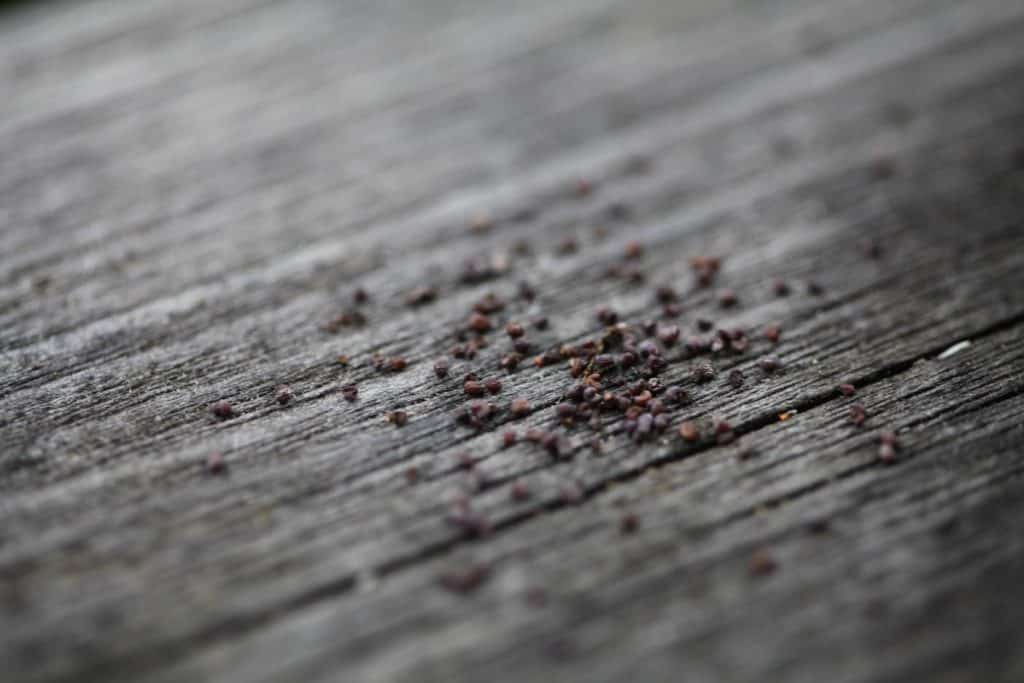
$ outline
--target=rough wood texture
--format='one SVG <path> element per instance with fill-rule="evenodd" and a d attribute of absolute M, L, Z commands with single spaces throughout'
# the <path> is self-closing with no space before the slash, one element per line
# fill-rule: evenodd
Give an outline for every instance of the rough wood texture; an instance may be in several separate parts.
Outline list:
<path fill-rule="evenodd" d="M 765 3 L 630 0 L 367 2 L 221 0 L 101 0 L 13 7 L 0 14 L 0 617 L 0 667 L 5 681 L 624 681 L 1024 681 L 1024 135 L 1024 4 L 995 0 L 787 0 Z M 757 335 L 747 354 L 714 359 L 718 378 L 697 388 L 677 347 L 662 380 L 687 386 L 694 403 L 672 411 L 672 430 L 655 443 L 637 444 L 608 416 L 603 453 L 591 452 L 585 427 L 565 431 L 574 458 L 554 460 L 531 443 L 502 448 L 503 427 L 559 429 L 553 409 L 570 383 L 564 367 L 499 372 L 505 336 L 439 381 L 431 368 L 486 291 L 512 298 L 521 279 L 538 289 L 533 304 L 515 300 L 498 320 L 549 316 L 551 329 L 527 334 L 542 349 L 596 335 L 595 308 L 608 303 L 630 324 L 658 314 L 651 290 L 669 282 L 685 292 L 680 323 L 689 334 L 699 316 Z M 453 424 L 451 411 L 464 403 L 460 377 L 469 370 L 503 378 L 499 418 L 480 434 Z M 469 450 L 486 480 L 471 503 L 494 527 L 485 538 L 470 538 L 444 522 L 452 493 L 467 484 L 458 456 Z M 691 289 L 690 257 L 723 255 L 720 284 L 738 291 L 740 306 L 719 310 L 713 290 Z M 674 433 L 683 418 L 727 417 L 740 439 L 731 444 L 684 444 Z M 607 277 L 631 240 L 644 244 L 645 286 Z M 324 332 L 361 285 L 371 293 L 367 326 Z M 509 271 L 479 284 L 458 282 L 465 261 L 505 255 Z M 486 565 L 490 575 L 466 596 L 442 588 L 439 576 Z M 372 353 L 407 356 L 409 370 L 384 376 L 367 366 Z M 902 442 L 896 465 L 878 461 L 878 432 L 896 429 Z M 438 301 L 411 310 L 402 300 L 420 284 L 438 287 Z M 513 420 L 505 409 L 514 396 L 531 400 L 531 415 Z M 219 422 L 208 406 L 228 398 L 240 415 Z M 224 453 L 228 473 L 212 476 L 203 467 L 210 453 Z M 869 411 L 864 428 L 848 424 L 854 401 Z M 773 321 L 784 330 L 776 348 L 759 335 Z M 771 352 L 784 369 L 768 376 L 756 364 Z M 771 557 L 775 572 L 751 576 L 755 557 Z M 400 430 L 383 420 L 395 408 L 411 417 Z M 356 381 L 360 399 L 348 404 L 337 390 Z M 529 501 L 509 498 L 513 481 L 529 486 Z M 773 295 L 775 277 L 793 283 L 789 298 Z M 738 367 L 748 380 L 741 390 L 724 381 Z M 295 390 L 290 405 L 275 402 L 278 385 Z M 470 229 L 482 212 L 494 219 L 490 231 Z M 882 245 L 881 259 L 864 255 L 866 238 Z M 595 185 L 585 198 L 572 192 L 580 177 Z M 854 399 L 835 390 L 845 380 L 859 387 Z M 557 253 L 567 236 L 579 241 L 576 253 Z M 631 535 L 619 528 L 629 513 L 640 523 Z M 566 483 L 579 487 L 580 501 L 565 500 Z"/>

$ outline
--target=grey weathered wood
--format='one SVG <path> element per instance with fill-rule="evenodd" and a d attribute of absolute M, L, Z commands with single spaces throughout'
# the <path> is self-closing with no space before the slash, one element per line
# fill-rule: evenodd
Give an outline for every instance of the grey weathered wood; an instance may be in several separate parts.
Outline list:
<path fill-rule="evenodd" d="M 1024 673 L 1024 603 L 1014 597 L 1024 565 L 1021 427 L 1024 356 L 1024 193 L 1024 8 L 1006 2 L 789 0 L 764 7 L 690 2 L 335 3 L 198 0 L 178 4 L 107 2 L 41 4 L 0 15 L 0 392 L 0 663 L 11 680 L 766 680 L 1018 680 Z M 587 450 L 588 430 L 567 432 L 577 456 L 557 463 L 529 444 L 501 449 L 500 428 L 475 435 L 450 423 L 466 370 L 495 374 L 503 340 L 437 381 L 430 365 L 452 345 L 450 330 L 488 290 L 511 296 L 520 278 L 537 286 L 536 304 L 514 303 L 499 319 L 549 315 L 551 330 L 529 336 L 545 347 L 595 335 L 594 308 L 611 303 L 630 323 L 655 315 L 651 287 L 665 282 L 689 289 L 689 257 L 724 254 L 723 284 L 740 292 L 739 309 L 720 312 L 711 291 L 687 291 L 681 323 L 689 330 L 698 316 L 756 331 L 777 320 L 785 331 L 776 350 L 759 338 L 746 356 L 715 361 L 720 375 L 672 418 L 721 416 L 737 426 L 739 444 L 687 447 L 673 437 L 641 447 L 609 418 L 603 455 Z M 552 408 L 568 385 L 565 369 L 526 367 L 505 378 L 499 404 L 527 396 L 536 411 L 506 426 L 557 428 Z M 486 539 L 469 540 L 443 522 L 452 493 L 464 483 L 457 456 L 471 449 L 491 484 L 472 499 L 495 527 Z M 634 288 L 604 275 L 631 240 L 644 243 L 648 285 Z M 347 306 L 356 285 L 372 291 L 368 326 L 331 335 L 321 327 Z M 437 576 L 465 564 L 489 563 L 492 576 L 466 597 L 441 590 Z M 509 273 L 476 286 L 456 282 L 465 259 L 508 254 Z M 866 429 L 850 428 L 836 383 L 855 380 L 870 415 Z M 896 466 L 877 463 L 877 430 L 898 429 L 904 446 Z M 366 366 L 372 352 L 407 355 L 409 370 L 383 377 Z M 424 282 L 440 287 L 439 302 L 411 311 L 402 297 Z M 779 560 L 774 576 L 751 579 L 747 563 L 758 548 Z M 211 478 L 201 466 L 210 452 L 224 452 L 230 475 Z M 207 408 L 228 397 L 242 415 L 219 423 Z M 772 351 L 786 370 L 764 378 L 755 361 Z M 558 493 L 564 481 L 578 481 L 585 500 L 569 506 Z M 278 384 L 292 385 L 297 400 L 283 409 L 272 398 Z M 885 245 L 882 260 L 866 259 L 860 246 L 871 236 Z M 747 387 L 734 391 L 723 379 L 735 367 L 747 373 Z M 532 500 L 511 502 L 509 483 L 528 482 Z M 396 407 L 412 418 L 400 431 L 382 421 Z M 634 536 L 617 530 L 627 509 L 641 520 Z M 357 380 L 361 399 L 348 405 L 336 389 Z M 685 383 L 690 363 L 676 361 L 664 378 Z M 571 195 L 578 177 L 596 181 L 592 197 Z M 527 606 L 523 593 L 544 586 L 547 605 Z M 773 297 L 772 278 L 793 282 L 793 296 Z M 496 220 L 482 235 L 467 227 L 482 212 Z M 580 251 L 559 257 L 554 247 L 572 234 Z M 611 202 L 629 204 L 628 221 L 608 217 Z M 966 338 L 971 347 L 940 361 L 941 351 Z M 810 277 L 825 285 L 821 298 L 803 291 Z M 649 172 L 630 170 L 637 155 L 652 159 Z M 813 535 L 807 524 L 825 518 L 829 530 Z"/>

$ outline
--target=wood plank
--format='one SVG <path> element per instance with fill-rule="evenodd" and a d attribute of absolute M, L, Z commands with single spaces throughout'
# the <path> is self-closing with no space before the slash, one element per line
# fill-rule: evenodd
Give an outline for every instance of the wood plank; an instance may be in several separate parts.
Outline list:
<path fill-rule="evenodd" d="M 1022 567 L 1019 524 L 1024 235 L 1020 229 L 1024 9 L 1003 2 L 782 2 L 763 7 L 651 2 L 446 2 L 424 10 L 370 3 L 310 3 L 203 2 L 180 14 L 153 3 L 92 2 L 0 16 L 0 85 L 15 94 L 0 122 L 0 416 L 0 659 L 17 680 L 345 680 L 640 679 L 822 680 L 841 666 L 841 680 L 1015 680 L 1024 611 L 1000 599 Z M 673 430 L 683 418 L 728 417 L 740 444 L 687 446 L 674 437 L 637 445 L 609 415 L 601 455 L 588 452 L 588 429 L 564 430 L 575 458 L 557 461 L 528 443 L 502 448 L 501 427 L 561 429 L 552 409 L 570 384 L 564 366 L 504 375 L 499 405 L 528 397 L 532 414 L 477 434 L 451 424 L 467 369 L 497 375 L 504 339 L 438 381 L 430 367 L 486 291 L 512 296 L 520 278 L 536 286 L 535 303 L 513 302 L 499 320 L 548 315 L 551 329 L 527 334 L 542 349 L 596 335 L 595 308 L 611 304 L 631 325 L 657 314 L 651 289 L 669 282 L 681 290 L 686 334 L 699 316 L 758 335 L 772 321 L 784 329 L 777 349 L 758 337 L 748 355 L 715 359 L 718 377 L 707 387 L 689 386 L 690 363 L 675 349 L 663 380 L 688 386 L 695 403 L 671 412 Z M 467 485 L 458 457 L 470 450 L 488 482 L 471 500 L 495 531 L 475 540 L 444 523 L 453 493 Z M 740 293 L 737 309 L 719 310 L 714 290 L 691 289 L 690 256 L 725 255 L 720 283 Z M 453 596 L 437 585 L 438 574 L 477 561 L 493 565 L 479 593 Z M 356 285 L 371 291 L 368 326 L 327 335 L 321 327 L 347 306 Z M 633 287 L 606 274 L 633 241 L 643 243 L 647 284 Z M 476 285 L 458 282 L 465 260 L 508 257 L 509 272 Z M 899 428 L 904 444 L 897 467 L 879 467 L 872 442 L 881 427 Z M 850 429 L 836 383 L 856 382 L 870 429 Z M 372 353 L 405 355 L 411 369 L 384 377 L 367 366 Z M 767 547 L 780 569 L 761 581 L 746 575 L 752 552 Z M 439 301 L 412 311 L 402 301 L 419 284 L 439 286 Z M 213 477 L 202 466 L 210 452 L 224 452 L 230 475 Z M 208 406 L 228 397 L 241 415 L 221 423 Z M 641 530 L 623 538 L 617 528 L 625 509 L 638 513 Z M 547 607 L 523 605 L 524 589 L 547 586 Z M 297 398 L 284 409 L 273 400 L 277 385 L 292 386 Z M 756 362 L 772 352 L 784 369 L 767 377 Z M 401 430 L 382 421 L 396 407 L 412 418 Z M 468 229 L 480 211 L 495 219 L 489 233 Z M 349 405 L 336 389 L 358 381 L 360 400 Z M 513 481 L 528 483 L 530 501 L 509 500 Z M 787 299 L 771 293 L 776 276 L 795 286 Z M 974 345 L 945 360 L 935 358 L 961 339 Z M 568 505 L 560 488 L 577 483 L 583 499 Z M 808 536 L 808 521 L 829 518 L 827 533 Z M 596 184 L 585 198 L 571 190 L 581 176 Z M 724 381 L 737 368 L 748 378 L 742 391 Z M 737 451 L 755 443 L 762 455 L 739 463 Z M 879 239 L 881 259 L 864 255 L 864 240 Z M 824 286 L 822 297 L 804 291 L 812 278 Z M 569 236 L 580 250 L 557 253 Z"/>

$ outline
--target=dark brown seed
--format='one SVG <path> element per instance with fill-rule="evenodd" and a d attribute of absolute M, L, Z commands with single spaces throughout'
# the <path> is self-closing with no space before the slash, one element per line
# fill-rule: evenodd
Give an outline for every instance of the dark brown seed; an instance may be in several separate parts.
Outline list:
<path fill-rule="evenodd" d="M 235 413 L 233 406 L 228 401 L 222 400 L 212 404 L 210 409 L 213 415 L 221 419 L 227 419 L 233 417 Z"/>
<path fill-rule="evenodd" d="M 774 344 L 778 344 L 781 334 L 781 326 L 778 324 L 771 324 L 765 328 L 764 333 L 765 338 L 770 342 Z"/>
<path fill-rule="evenodd" d="M 489 484 L 489 480 L 487 475 L 479 469 L 473 469 L 464 476 L 462 483 L 462 487 L 464 491 L 471 494 L 480 492 L 487 488 Z"/>
<path fill-rule="evenodd" d="M 525 438 L 532 443 L 541 443 L 547 438 L 547 433 L 543 430 L 535 428 L 529 428 L 525 434 Z"/>
<path fill-rule="evenodd" d="M 616 365 L 615 357 L 610 354 L 599 354 L 593 358 L 594 365 L 600 368 L 610 368 Z"/>
<path fill-rule="evenodd" d="M 505 305 L 504 301 L 492 292 L 488 292 L 479 301 L 474 304 L 474 310 L 478 313 L 485 315 L 495 313 L 504 309 Z"/>
<path fill-rule="evenodd" d="M 499 394 L 502 388 L 502 384 L 499 379 L 494 378 L 490 378 L 483 383 L 487 391 L 492 394 Z"/>
<path fill-rule="evenodd" d="M 761 550 L 754 553 L 751 558 L 749 565 L 749 571 L 751 576 L 758 577 L 768 576 L 776 571 L 778 566 L 774 558 L 765 551 Z"/>
<path fill-rule="evenodd" d="M 855 404 L 849 407 L 849 419 L 852 424 L 859 427 L 865 423 L 867 416 L 867 412 L 863 405 L 859 404 Z"/>
<path fill-rule="evenodd" d="M 700 318 L 696 322 L 697 327 L 699 331 L 706 332 L 711 331 L 714 327 L 714 321 L 707 319 Z"/>
<path fill-rule="evenodd" d="M 486 390 L 483 384 L 474 380 L 469 380 L 464 383 L 464 391 L 467 395 L 474 396 L 480 396 L 484 394 Z"/>
<path fill-rule="evenodd" d="M 576 252 L 579 247 L 578 240 L 573 236 L 565 236 L 559 243 L 557 247 L 557 253 L 564 255 L 568 255 Z"/>
<path fill-rule="evenodd" d="M 578 483 L 574 482 L 567 482 L 560 487 L 560 497 L 563 503 L 571 505 L 575 505 L 583 500 L 584 493 Z"/>
<path fill-rule="evenodd" d="M 807 523 L 807 529 L 811 534 L 819 535 L 827 533 L 830 529 L 831 523 L 826 519 L 817 519 Z"/>
<path fill-rule="evenodd" d="M 389 371 L 394 372 L 399 372 L 405 370 L 407 366 L 407 360 L 403 357 L 392 357 L 387 360 L 386 366 Z"/>
<path fill-rule="evenodd" d="M 758 361 L 758 365 L 763 372 L 767 374 L 772 374 L 779 370 L 780 366 L 779 360 L 773 356 L 766 356 Z"/>
<path fill-rule="evenodd" d="M 327 332 L 336 333 L 343 327 L 361 326 L 366 324 L 367 320 L 365 315 L 359 311 L 347 311 L 327 323 L 324 328 Z"/>
<path fill-rule="evenodd" d="M 499 268 L 493 263 L 480 258 L 473 258 L 465 261 L 459 276 L 459 281 L 464 284 L 475 284 L 480 283 L 497 276 L 500 272 Z"/>
<path fill-rule="evenodd" d="M 659 328 L 657 335 L 658 339 L 667 347 L 673 346 L 679 338 L 680 334 L 680 328 L 676 325 L 667 325 Z"/>
<path fill-rule="evenodd" d="M 629 218 L 632 212 L 631 208 L 627 204 L 620 202 L 614 202 L 605 207 L 605 215 L 612 220 L 625 220 Z"/>
<path fill-rule="evenodd" d="M 622 268 L 614 267 L 609 269 L 609 276 L 620 275 L 625 279 L 628 284 L 639 286 L 645 284 L 647 277 L 646 272 L 640 268 Z"/>
<path fill-rule="evenodd" d="M 705 383 L 714 379 L 716 373 L 713 367 L 708 363 L 699 363 L 691 369 L 691 378 L 698 383 Z"/>
<path fill-rule="evenodd" d="M 225 473 L 227 468 L 225 460 L 222 454 L 217 452 L 208 455 L 205 466 L 208 473 L 215 475 Z"/>
<path fill-rule="evenodd" d="M 728 377 L 728 382 L 733 388 L 738 389 L 744 385 L 745 379 L 744 375 L 741 370 L 736 369 L 736 370 L 731 371 Z"/>
<path fill-rule="evenodd" d="M 503 444 L 505 448 L 510 447 L 515 445 L 518 439 L 517 434 L 514 430 L 506 430 L 503 434 Z"/>
<path fill-rule="evenodd" d="M 536 297 L 536 291 L 530 283 L 525 281 L 520 281 L 518 284 L 518 296 L 525 301 L 532 302 Z"/>
<path fill-rule="evenodd" d="M 575 417 L 576 413 L 576 407 L 570 403 L 560 403 L 555 407 L 555 411 L 558 417 L 562 419 L 569 419 Z"/>
<path fill-rule="evenodd" d="M 646 371 L 651 374 L 657 374 L 664 370 L 668 366 L 668 362 L 662 356 L 652 356 L 647 361 L 647 366 Z"/>
<path fill-rule="evenodd" d="M 868 258 L 877 260 L 881 258 L 883 251 L 880 241 L 876 239 L 869 239 L 863 243 L 862 247 L 865 254 Z"/>
<path fill-rule="evenodd" d="M 777 297 L 784 297 L 789 295 L 791 290 L 787 282 L 778 278 L 773 281 L 773 290 Z"/>
<path fill-rule="evenodd" d="M 640 242 L 634 241 L 630 241 L 625 245 L 624 254 L 627 259 L 636 259 L 642 257 L 644 250 L 643 246 Z"/>
<path fill-rule="evenodd" d="M 687 350 L 693 355 L 697 355 L 711 351 L 713 346 L 711 340 L 704 338 L 694 336 L 687 339 Z"/>
<path fill-rule="evenodd" d="M 421 286 L 414 289 L 406 295 L 405 300 L 406 305 L 413 307 L 424 305 L 433 301 L 437 298 L 437 289 L 429 286 Z"/>
<path fill-rule="evenodd" d="M 533 347 L 526 339 L 521 338 L 513 340 L 512 345 L 515 353 L 521 356 L 528 354 L 532 351 Z"/>
<path fill-rule="evenodd" d="M 856 389 L 854 385 L 849 383 L 845 383 L 838 385 L 839 392 L 845 396 L 852 396 L 856 393 Z"/>
<path fill-rule="evenodd" d="M 468 327 L 474 331 L 480 333 L 486 332 L 492 329 L 492 323 L 489 317 L 479 312 L 474 312 L 470 317 L 468 323 Z"/>
<path fill-rule="evenodd" d="M 698 426 L 693 421 L 685 421 L 680 425 L 679 430 L 680 437 L 687 442 L 697 442 L 700 438 L 700 432 Z"/>
<path fill-rule="evenodd" d="M 493 221 L 486 213 L 480 213 L 473 217 L 470 222 L 470 231 L 476 234 L 483 234 L 490 231 L 495 226 Z"/>
<path fill-rule="evenodd" d="M 529 240 L 516 240 L 512 245 L 512 253 L 518 256 L 529 256 L 535 248 L 529 247 Z M 512 216 L 512 220 L 515 220 L 515 216 Z"/>
<path fill-rule="evenodd" d="M 533 318 L 532 323 L 533 327 L 538 330 L 546 330 L 549 325 L 548 318 L 545 316 L 538 316 Z"/>
<path fill-rule="evenodd" d="M 407 423 L 408 419 L 407 413 L 401 410 L 397 410 L 387 413 L 387 421 L 398 427 L 402 427 Z"/>
<path fill-rule="evenodd" d="M 445 378 L 448 374 L 450 366 L 448 360 L 444 358 L 441 358 L 435 361 L 433 368 L 436 376 L 440 379 Z"/>
<path fill-rule="evenodd" d="M 490 568 L 483 564 L 478 564 L 463 569 L 446 572 L 439 577 L 439 582 L 442 587 L 455 593 L 464 594 L 470 593 L 476 590 L 486 581 L 490 574 Z"/>
<path fill-rule="evenodd" d="M 899 441 L 897 435 L 892 430 L 886 430 L 879 433 L 879 443 L 889 445 L 895 448 L 899 448 Z"/>
<path fill-rule="evenodd" d="M 522 325 L 516 322 L 509 322 L 506 326 L 506 332 L 510 338 L 515 339 L 522 337 L 525 331 Z"/>
<path fill-rule="evenodd" d="M 512 415 L 516 417 L 522 417 L 528 415 L 531 410 L 531 406 L 528 400 L 521 398 L 513 399 L 510 406 Z"/>
<path fill-rule="evenodd" d="M 545 448 L 552 457 L 556 458 L 560 455 L 561 449 L 561 442 L 557 435 L 552 433 L 547 433 L 541 441 L 541 445 Z"/>
<path fill-rule="evenodd" d="M 642 441 L 651 437 L 654 425 L 653 422 L 653 416 L 649 413 L 642 413 L 637 420 L 636 432 L 635 435 L 637 439 Z"/>
<path fill-rule="evenodd" d="M 682 387 L 676 386 L 671 386 L 666 392 L 664 398 L 668 402 L 674 404 L 684 404 L 689 402 L 689 395 Z"/>
<path fill-rule="evenodd" d="M 360 287 L 355 290 L 353 294 L 353 299 L 356 304 L 359 305 L 367 303 L 369 299 L 369 296 L 366 290 Z"/>
<path fill-rule="evenodd" d="M 471 413 L 479 419 L 484 420 L 490 419 L 497 412 L 497 408 L 495 404 L 489 401 L 473 401 L 470 405 Z"/>
<path fill-rule="evenodd" d="M 341 387 L 341 392 L 344 399 L 349 402 L 352 402 L 356 400 L 358 396 L 358 387 L 354 384 L 346 384 Z"/>
<path fill-rule="evenodd" d="M 522 502 L 528 500 L 530 497 L 530 490 L 524 482 L 518 480 L 512 484 L 510 488 L 510 497 L 513 501 Z"/>
<path fill-rule="evenodd" d="M 807 281 L 807 290 L 810 295 L 815 296 L 819 296 L 824 293 L 824 289 L 821 284 L 816 281 Z"/>
<path fill-rule="evenodd" d="M 633 534 L 639 527 L 639 518 L 634 512 L 628 512 L 620 519 L 620 531 L 624 534 Z"/>
<path fill-rule="evenodd" d="M 577 198 L 584 198 L 590 195 L 594 189 L 594 183 L 587 179 L 578 179 L 573 186 L 573 195 Z"/>
<path fill-rule="evenodd" d="M 658 302 L 662 304 L 668 304 L 676 302 L 678 299 L 678 294 L 675 289 L 667 285 L 656 287 L 655 293 L 655 297 Z"/>
<path fill-rule="evenodd" d="M 703 287 L 707 287 L 711 285 L 720 269 L 720 258 L 702 256 L 691 259 L 691 266 L 694 272 L 698 286 Z"/>
<path fill-rule="evenodd" d="M 734 306 L 738 303 L 738 297 L 734 290 L 730 289 L 726 289 L 719 292 L 718 299 L 720 306 L 724 308 L 730 308 Z"/>
<path fill-rule="evenodd" d="M 522 359 L 521 353 L 513 352 L 502 356 L 500 362 L 500 366 L 510 373 L 516 370 Z"/>
<path fill-rule="evenodd" d="M 282 386 L 277 389 L 275 396 L 276 401 L 281 405 L 286 405 L 293 400 L 294 394 L 290 387 L 286 386 Z"/>
<path fill-rule="evenodd" d="M 618 314 L 610 308 L 606 306 L 600 306 L 597 310 L 595 315 L 599 322 L 605 325 L 614 325 L 618 320 Z"/>

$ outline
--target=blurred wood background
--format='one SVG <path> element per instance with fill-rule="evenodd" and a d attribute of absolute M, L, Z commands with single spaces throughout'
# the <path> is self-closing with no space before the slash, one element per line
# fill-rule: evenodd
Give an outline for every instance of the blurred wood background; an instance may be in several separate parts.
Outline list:
<path fill-rule="evenodd" d="M 1024 3 L 1001 0 L 659 0 L 365 0 L 97 0 L 13 5 L 0 13 L 0 654 L 4 681 L 1024 681 Z M 610 420 L 602 454 L 587 449 L 585 429 L 566 432 L 575 457 L 556 461 L 530 443 L 502 449 L 502 428 L 555 427 L 565 369 L 525 367 L 506 377 L 498 404 L 526 396 L 535 408 L 528 417 L 478 434 L 451 424 L 468 369 L 495 376 L 503 342 L 454 367 L 445 382 L 431 371 L 474 302 L 489 290 L 510 297 L 521 279 L 535 286 L 537 301 L 512 303 L 503 320 L 547 314 L 551 327 L 529 337 L 546 347 L 595 333 L 594 308 L 609 303 L 630 323 L 652 316 L 652 287 L 669 282 L 685 291 L 679 323 L 690 333 L 698 316 L 755 330 L 779 321 L 783 339 L 775 350 L 758 337 L 748 355 L 717 361 L 718 379 L 694 392 L 663 440 L 636 445 Z M 494 527 L 485 538 L 469 538 L 444 522 L 452 491 L 467 485 L 458 454 L 477 456 L 484 481 L 472 504 Z M 721 312 L 711 291 L 689 290 L 691 256 L 722 255 L 721 284 L 739 292 L 739 307 Z M 741 438 L 730 444 L 683 445 L 674 434 L 681 418 L 727 417 Z M 605 275 L 631 240 L 643 243 L 648 284 L 637 288 Z M 330 335 L 323 330 L 362 285 L 371 293 L 367 325 Z M 478 284 L 459 283 L 464 261 L 508 256 L 508 271 Z M 444 589 L 437 577 L 486 565 L 488 577 L 467 595 Z M 366 367 L 372 353 L 407 356 L 410 369 L 385 377 Z M 894 466 L 878 462 L 878 430 L 898 430 L 902 446 Z M 402 298 L 422 284 L 438 287 L 438 301 L 412 310 Z M 766 377 L 755 364 L 765 352 L 778 354 L 785 370 Z M 846 414 L 855 401 L 868 408 L 867 426 L 852 428 Z M 208 408 L 228 398 L 240 415 L 218 422 Z M 213 476 L 203 467 L 212 452 L 223 452 L 228 473 Z M 690 363 L 673 362 L 665 381 L 687 381 Z M 752 576 L 754 557 L 772 557 L 774 573 Z M 400 430 L 382 418 L 399 407 L 411 418 Z M 358 381 L 360 400 L 344 402 L 337 388 Z M 724 380 L 737 367 L 749 378 L 740 391 Z M 529 486 L 529 501 L 510 499 L 512 481 Z M 774 297 L 772 280 L 792 282 L 792 296 Z M 273 397 L 282 383 L 296 394 L 284 408 Z M 863 255 L 864 239 L 881 245 L 880 259 Z M 844 380 L 858 385 L 855 399 L 834 390 Z M 594 185 L 584 198 L 570 190 L 582 178 Z M 470 228 L 481 213 L 494 220 L 488 231 Z M 632 513 L 640 527 L 624 535 L 621 520 Z M 579 250 L 557 253 L 570 237 Z"/>

